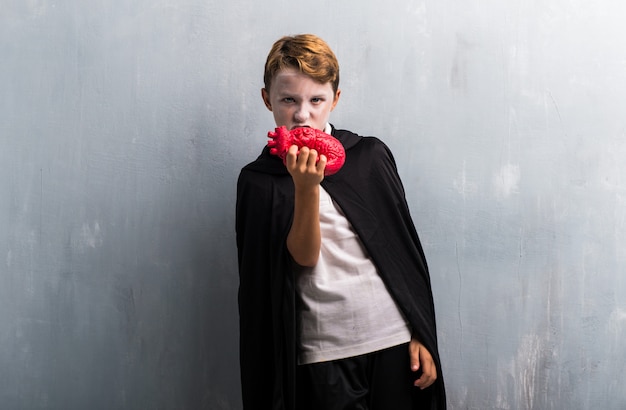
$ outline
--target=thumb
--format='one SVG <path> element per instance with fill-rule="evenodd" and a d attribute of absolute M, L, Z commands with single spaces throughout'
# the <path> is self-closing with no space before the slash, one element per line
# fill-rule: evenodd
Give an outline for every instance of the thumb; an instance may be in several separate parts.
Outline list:
<path fill-rule="evenodd" d="M 411 370 L 415 372 L 419 370 L 420 366 L 420 346 L 419 342 L 418 342 L 413 339 L 410 343 L 410 360 Z"/>

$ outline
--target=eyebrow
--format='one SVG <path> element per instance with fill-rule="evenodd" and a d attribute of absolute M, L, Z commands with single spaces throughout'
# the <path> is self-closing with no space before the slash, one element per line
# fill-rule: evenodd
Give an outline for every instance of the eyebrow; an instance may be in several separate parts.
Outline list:
<path fill-rule="evenodd" d="M 293 98 L 300 97 L 302 97 L 296 94 L 298 93 L 280 92 L 281 91 L 277 92 L 277 96 L 281 98 L 289 97 Z M 329 97 L 328 95 L 324 94 L 317 94 L 309 97 L 307 98 L 312 99 L 316 98 L 319 99 L 325 99 Z"/>

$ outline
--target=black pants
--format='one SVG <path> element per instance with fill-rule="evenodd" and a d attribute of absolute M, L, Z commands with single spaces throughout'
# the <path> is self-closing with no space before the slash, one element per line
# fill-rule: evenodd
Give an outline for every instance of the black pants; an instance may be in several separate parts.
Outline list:
<path fill-rule="evenodd" d="M 410 361 L 408 343 L 365 355 L 333 361 L 298 366 L 296 382 L 297 386 L 296 409 L 302 410 L 413 410 L 413 396 L 419 393 L 419 388 L 413 386 L 413 382 L 420 376 L 410 370 Z"/>

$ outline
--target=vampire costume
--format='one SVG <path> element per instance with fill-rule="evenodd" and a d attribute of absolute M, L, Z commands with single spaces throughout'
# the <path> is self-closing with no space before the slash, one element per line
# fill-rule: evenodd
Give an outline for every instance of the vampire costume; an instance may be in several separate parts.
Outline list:
<path fill-rule="evenodd" d="M 293 263 L 286 246 L 286 239 L 293 219 L 294 188 L 291 176 L 280 159 L 270 154 L 267 146 L 257 159 L 242 169 L 237 186 L 236 229 L 240 282 L 238 299 L 240 319 L 240 365 L 243 403 L 245 410 L 295 410 L 295 395 L 297 352 L 297 333 L 296 290 Z M 436 410 L 446 409 L 445 392 L 437 341 L 434 305 L 429 274 L 424 254 L 406 202 L 404 190 L 392 154 L 384 143 L 375 137 L 362 137 L 345 130 L 337 130 L 333 127 L 332 135 L 342 143 L 346 151 L 346 161 L 341 170 L 333 175 L 325 177 L 321 184 L 343 211 L 362 242 L 388 290 L 405 317 L 412 333 L 431 353 L 437 368 L 437 381 L 423 391 L 416 388 L 416 408 Z"/>

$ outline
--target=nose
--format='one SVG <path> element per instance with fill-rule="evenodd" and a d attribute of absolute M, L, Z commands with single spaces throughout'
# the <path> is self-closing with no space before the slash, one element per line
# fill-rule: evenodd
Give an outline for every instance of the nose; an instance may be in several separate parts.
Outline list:
<path fill-rule="evenodd" d="M 304 104 L 301 104 L 297 109 L 294 114 L 294 121 L 298 123 L 305 123 L 309 118 L 310 117 L 309 112 L 307 108 Z"/>

